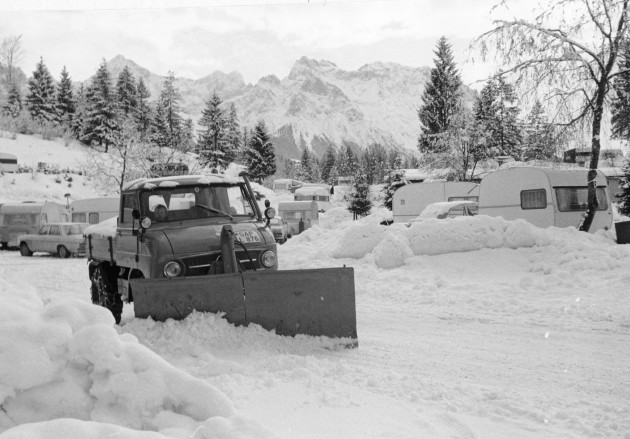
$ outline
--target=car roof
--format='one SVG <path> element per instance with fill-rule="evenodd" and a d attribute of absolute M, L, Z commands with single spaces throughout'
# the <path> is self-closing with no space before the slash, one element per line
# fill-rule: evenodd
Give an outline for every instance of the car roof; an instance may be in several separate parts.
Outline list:
<path fill-rule="evenodd" d="M 455 207 L 463 205 L 470 206 L 475 206 L 479 204 L 475 201 L 467 200 L 458 200 L 456 201 L 437 202 L 427 205 L 420 214 L 419 217 L 434 216 L 441 214 L 448 213 L 449 210 Z"/>

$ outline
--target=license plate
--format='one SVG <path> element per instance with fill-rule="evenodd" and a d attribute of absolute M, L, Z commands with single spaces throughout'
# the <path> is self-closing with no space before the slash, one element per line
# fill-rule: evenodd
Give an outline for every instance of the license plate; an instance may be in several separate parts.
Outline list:
<path fill-rule="evenodd" d="M 261 239 L 258 233 L 249 231 L 237 231 L 239 232 L 235 232 L 235 235 L 236 239 L 243 243 L 248 243 L 261 242 Z"/>

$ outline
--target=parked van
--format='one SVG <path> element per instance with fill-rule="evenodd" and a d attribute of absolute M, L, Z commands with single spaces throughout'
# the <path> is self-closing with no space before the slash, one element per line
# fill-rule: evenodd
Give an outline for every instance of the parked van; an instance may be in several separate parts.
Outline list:
<path fill-rule="evenodd" d="M 393 221 L 396 223 L 405 223 L 416 217 L 430 204 L 438 202 L 456 201 L 460 201 L 464 200 L 477 202 L 479 198 L 479 184 L 472 182 L 463 182 L 440 181 L 436 182 L 426 182 L 409 184 L 402 186 L 395 191 L 392 199 Z"/>
<path fill-rule="evenodd" d="M 316 201 L 320 212 L 324 212 L 326 210 L 330 207 L 330 195 L 329 190 L 325 189 L 321 187 L 303 187 L 296 190 L 294 196 L 294 201 Z"/>
<path fill-rule="evenodd" d="M 316 201 L 294 201 L 292 202 L 280 202 L 278 206 L 278 215 L 288 224 L 290 236 L 295 236 L 314 225 L 319 224 L 318 206 Z"/>
<path fill-rule="evenodd" d="M 274 192 L 288 192 L 293 193 L 303 185 L 303 183 L 297 180 L 291 179 L 278 179 L 273 182 L 272 188 Z"/>
<path fill-rule="evenodd" d="M 28 202 L 16 203 L 3 204 L 0 208 L 0 216 L 2 219 L 0 226 L 0 242 L 2 248 L 15 247 L 18 245 L 17 238 L 20 235 L 37 233 L 42 225 L 55 222 L 69 222 L 69 216 L 65 206 L 61 204 L 53 202 L 40 203 Z"/>
<path fill-rule="evenodd" d="M 564 169 L 525 167 L 513 167 L 488 174 L 481 180 L 479 196 L 479 214 L 502 217 L 507 220 L 524 219 L 539 227 L 578 227 L 587 206 L 587 169 Z M 596 181 L 599 206 L 589 231 L 593 232 L 600 229 L 608 229 L 612 226 L 613 218 L 611 203 L 604 174 L 598 171 Z"/>
<path fill-rule="evenodd" d="M 15 155 L 8 153 L 0 152 L 0 172 L 7 173 L 15 173 L 18 169 L 18 165 L 17 158 Z"/>
<path fill-rule="evenodd" d="M 71 216 L 71 222 L 78 222 L 83 223 L 96 224 L 110 218 L 117 216 L 119 209 L 120 197 L 96 197 L 98 198 L 79 199 L 70 203 L 69 209 Z"/>

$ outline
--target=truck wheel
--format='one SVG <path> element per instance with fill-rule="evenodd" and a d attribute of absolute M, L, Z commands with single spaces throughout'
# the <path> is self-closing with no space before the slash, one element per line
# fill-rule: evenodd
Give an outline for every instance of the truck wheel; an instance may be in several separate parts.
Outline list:
<path fill-rule="evenodd" d="M 58 255 L 62 258 L 69 258 L 71 255 L 71 253 L 65 246 L 61 245 L 58 249 Z"/>
<path fill-rule="evenodd" d="M 122 300 L 115 287 L 114 288 L 115 283 L 112 281 L 112 277 L 109 271 L 100 265 L 95 268 L 91 278 L 91 297 L 94 304 L 102 306 L 108 309 L 114 316 L 116 324 L 120 324 L 123 305 Z"/>
<path fill-rule="evenodd" d="M 28 257 L 33 255 L 33 252 L 29 249 L 28 245 L 24 242 L 20 244 L 20 248 L 19 246 L 21 256 L 25 256 Z"/>

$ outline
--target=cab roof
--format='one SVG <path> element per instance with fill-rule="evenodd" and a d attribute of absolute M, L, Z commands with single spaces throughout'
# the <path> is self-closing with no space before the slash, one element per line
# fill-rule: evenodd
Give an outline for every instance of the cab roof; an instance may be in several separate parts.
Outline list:
<path fill-rule="evenodd" d="M 174 187 L 181 185 L 196 185 L 229 184 L 243 183 L 243 179 L 239 177 L 229 177 L 222 174 L 207 174 L 205 175 L 182 175 L 152 178 L 142 178 L 130 182 L 123 187 L 123 191 L 145 189 L 150 189 Z"/>

